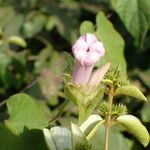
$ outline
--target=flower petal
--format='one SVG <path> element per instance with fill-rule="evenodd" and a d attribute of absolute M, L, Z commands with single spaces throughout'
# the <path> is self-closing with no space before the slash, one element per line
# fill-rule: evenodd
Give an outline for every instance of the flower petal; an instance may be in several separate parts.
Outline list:
<path fill-rule="evenodd" d="M 87 49 L 88 49 L 88 46 L 84 40 L 80 39 L 78 40 L 77 41 L 72 48 L 72 52 L 73 52 L 75 58 L 79 61 L 80 61 L 85 58 Z"/>
<path fill-rule="evenodd" d="M 105 52 L 105 47 L 104 49 L 103 43 L 102 43 L 98 41 L 94 43 L 90 46 L 89 51 L 94 52 L 98 52 L 99 56 L 100 57 L 104 56 Z"/>
<path fill-rule="evenodd" d="M 90 82 L 89 80 L 89 84 L 96 84 L 100 83 L 103 78 L 110 67 L 111 63 L 110 62 L 104 65 L 100 68 L 95 71 L 91 77 Z"/>
<path fill-rule="evenodd" d="M 89 46 L 92 44 L 97 41 L 97 39 L 95 35 L 90 33 L 87 33 L 83 35 L 78 39 L 83 39 L 88 45 Z"/>
<path fill-rule="evenodd" d="M 86 66 L 95 65 L 95 64 L 99 59 L 100 58 L 98 53 L 96 52 L 87 52 L 85 57 L 82 63 Z"/>
<path fill-rule="evenodd" d="M 84 84 L 88 83 L 89 80 L 91 76 L 92 70 L 94 66 L 90 66 L 86 67 L 80 64 L 80 62 L 76 61 L 75 67 L 74 70 L 72 77 L 72 81 L 76 84 L 80 84 L 84 85 Z"/>

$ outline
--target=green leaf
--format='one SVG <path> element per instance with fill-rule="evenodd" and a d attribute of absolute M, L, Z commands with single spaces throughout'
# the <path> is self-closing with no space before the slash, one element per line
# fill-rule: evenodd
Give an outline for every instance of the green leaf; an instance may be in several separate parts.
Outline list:
<path fill-rule="evenodd" d="M 89 133 L 90 135 L 90 133 L 95 126 L 101 121 L 102 121 L 102 119 L 99 115 L 93 114 L 94 115 L 90 115 L 87 119 L 87 120 L 84 121 L 82 125 L 81 123 L 81 126 L 78 128 L 82 131 L 80 132 L 84 133 L 87 137 Z"/>
<path fill-rule="evenodd" d="M 85 136 L 80 130 L 76 124 L 72 123 L 71 123 L 72 137 L 73 150 L 77 150 L 80 149 L 84 150 L 88 150 L 89 144 L 88 146 L 88 142 Z"/>
<path fill-rule="evenodd" d="M 17 94 L 13 96 L 12 96 L 8 99 L 7 104 L 8 109 L 9 117 L 8 121 L 13 124 L 13 125 L 19 132 L 23 132 L 24 128 L 27 127 L 29 129 L 42 129 L 47 126 L 48 126 L 48 121 L 39 107 L 32 99 L 32 98 L 25 94 Z"/>
<path fill-rule="evenodd" d="M 55 127 L 54 127 L 49 130 L 45 128 L 43 130 L 44 135 L 47 145 L 48 146 L 50 150 L 65 150 L 65 149 L 69 150 L 73 149 L 70 147 L 72 146 L 71 143 L 71 133 L 67 128 L 59 126 Z"/>
<path fill-rule="evenodd" d="M 113 8 L 118 14 L 120 18 L 128 30 L 132 35 L 135 39 L 136 44 L 140 45 L 140 46 L 142 45 L 147 32 L 149 28 L 150 16 L 150 10 L 149 12 L 150 5 L 149 0 L 114 0 L 110 0 L 110 2 Z"/>
<path fill-rule="evenodd" d="M 11 123 L 7 121 L 7 123 L 5 124 L 0 124 L 0 136 L 1 134 L 0 143 L 0 149 L 3 150 L 27 150 L 25 149 L 31 150 L 35 150 L 33 149 L 40 150 L 47 150 L 46 144 L 45 144 L 43 136 L 41 130 L 33 129 L 34 130 L 29 130 L 26 128 L 24 128 L 24 130 L 21 134 L 15 133 L 17 129 L 15 129 L 15 128 Z"/>
<path fill-rule="evenodd" d="M 78 100 L 79 112 L 79 124 L 83 123 L 94 110 L 97 106 L 101 99 L 103 98 L 104 94 L 104 88 L 100 85 L 96 86 L 88 85 L 84 88 L 82 88 L 83 92 L 82 90 L 83 93 L 81 93 L 83 97 L 84 98 L 82 98 Z"/>
<path fill-rule="evenodd" d="M 128 85 L 129 86 L 124 86 L 117 88 L 117 91 L 116 89 L 115 95 L 121 95 L 121 94 L 130 96 L 135 98 L 139 100 L 147 101 L 146 97 L 143 95 L 143 94 L 136 86 Z"/>
<path fill-rule="evenodd" d="M 116 127 L 112 126 L 110 130 L 109 142 L 109 146 L 110 150 L 130 150 L 127 143 L 126 143 L 125 139 L 121 133 L 120 133 L 119 129 L 115 126 Z M 89 144 L 91 144 L 93 148 L 93 150 L 104 150 L 104 144 L 105 140 L 104 142 L 105 132 L 105 126 L 103 125 L 100 126 L 99 125 L 95 133 L 90 139 L 89 137 Z M 116 143 L 117 140 L 117 145 Z"/>
<path fill-rule="evenodd" d="M 100 85 L 88 85 L 88 84 L 84 86 L 80 85 L 78 85 L 71 83 L 72 82 L 68 80 L 71 79 L 70 75 L 65 75 L 65 83 L 64 92 L 68 100 L 70 100 L 75 104 L 79 106 L 79 122 L 80 124 L 84 122 L 87 118 L 93 111 L 96 107 L 101 99 L 103 98 L 104 92 L 104 88 Z"/>
<path fill-rule="evenodd" d="M 127 130 L 130 133 L 137 138 L 138 141 L 145 147 L 147 146 L 150 140 L 150 138 L 149 134 L 147 130 L 142 124 L 139 119 L 131 115 L 123 115 L 121 116 L 116 119 L 117 121 L 118 122 L 122 124 Z"/>
<path fill-rule="evenodd" d="M 80 27 L 79 31 L 80 29 L 80 34 L 82 35 L 86 33 L 94 33 L 95 29 L 95 28 L 92 22 L 88 21 L 85 21 L 81 23 Z"/>
<path fill-rule="evenodd" d="M 1 150 L 16 150 L 16 148 L 21 149 L 21 146 L 19 142 L 19 136 L 18 138 L 15 134 L 14 136 L 14 133 L 9 130 L 4 124 L 0 124 L 0 133 L 1 137 L 0 144 Z"/>
<path fill-rule="evenodd" d="M 10 43 L 15 44 L 24 48 L 28 45 L 27 44 L 26 41 L 22 38 L 18 36 L 10 36 L 8 40 L 9 42 Z"/>
<path fill-rule="evenodd" d="M 124 41 L 120 34 L 117 32 L 113 26 L 113 25 L 107 18 L 104 14 L 103 12 L 99 12 L 96 17 L 96 25 L 97 27 L 96 34 L 99 40 L 103 43 L 106 50 L 105 56 L 100 60 L 98 66 L 102 65 L 103 64 L 107 64 L 105 63 L 110 62 L 113 64 L 111 65 L 119 64 L 122 71 L 126 73 L 126 62 L 124 56 Z"/>

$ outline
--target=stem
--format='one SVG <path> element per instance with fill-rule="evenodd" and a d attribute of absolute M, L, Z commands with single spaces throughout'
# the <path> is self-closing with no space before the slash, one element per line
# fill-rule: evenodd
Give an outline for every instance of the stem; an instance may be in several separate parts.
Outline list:
<path fill-rule="evenodd" d="M 109 150 L 109 133 L 110 127 L 111 123 L 110 125 L 111 121 L 111 114 L 107 113 L 109 114 L 106 114 L 105 130 L 105 146 L 104 150 Z M 108 96 L 109 111 L 111 111 L 111 109 L 113 101 L 113 93 L 114 89 L 112 85 L 110 88 L 110 90 Z"/>

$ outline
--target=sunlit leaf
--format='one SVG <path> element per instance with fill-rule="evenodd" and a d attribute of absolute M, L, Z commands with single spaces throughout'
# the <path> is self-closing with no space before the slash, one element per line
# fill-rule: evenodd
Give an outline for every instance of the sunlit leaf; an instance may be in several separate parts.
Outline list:
<path fill-rule="evenodd" d="M 102 119 L 99 115 L 94 114 L 92 115 L 91 115 L 87 118 L 88 119 L 84 121 L 79 128 L 81 131 L 83 133 L 87 136 L 97 124 L 101 121 L 102 121 Z"/>
<path fill-rule="evenodd" d="M 10 36 L 8 40 L 9 42 L 10 43 L 15 44 L 24 48 L 28 45 L 27 44 L 26 41 L 22 38 L 18 36 Z"/>
<path fill-rule="evenodd" d="M 96 17 L 96 27 L 97 25 L 96 34 L 97 36 L 100 41 L 103 42 L 104 46 L 106 50 L 105 56 L 101 59 L 100 60 L 99 65 L 104 64 L 111 61 L 112 65 L 118 64 L 122 70 L 122 71 L 126 72 L 126 64 L 124 56 L 124 41 L 120 34 L 117 32 L 113 26 L 113 25 L 107 18 L 104 14 L 103 12 L 99 12 Z"/>
<path fill-rule="evenodd" d="M 140 143 L 146 147 L 148 144 L 150 140 L 150 137 L 148 132 L 146 128 L 142 124 L 139 119 L 131 115 L 123 115 L 119 117 L 118 116 L 117 121 L 120 123 L 126 128 L 128 132 L 137 138 L 137 139 Z"/>
<path fill-rule="evenodd" d="M 22 132 L 26 126 L 29 129 L 42 129 L 42 128 L 47 126 L 48 125 L 48 121 L 41 110 L 38 106 L 33 100 L 32 98 L 25 94 L 18 94 L 9 98 L 7 104 L 9 116 L 9 119 L 8 119 L 19 132 Z"/>
<path fill-rule="evenodd" d="M 146 97 L 143 95 L 143 94 L 136 86 L 128 85 L 129 86 L 124 86 L 117 88 L 116 93 L 115 91 L 115 95 L 127 95 L 135 98 L 139 100 L 147 101 Z"/>

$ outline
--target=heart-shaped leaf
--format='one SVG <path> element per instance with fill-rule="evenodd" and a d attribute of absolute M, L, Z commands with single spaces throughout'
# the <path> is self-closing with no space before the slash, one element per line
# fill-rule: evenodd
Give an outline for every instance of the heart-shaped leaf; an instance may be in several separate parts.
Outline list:
<path fill-rule="evenodd" d="M 13 96 L 11 96 L 8 100 L 7 105 L 8 109 L 9 117 L 8 121 L 12 123 L 15 128 L 20 132 L 22 132 L 26 126 L 29 129 L 42 129 L 48 125 L 48 121 L 39 107 L 32 99 L 31 97 L 25 94 L 17 94 Z"/>

